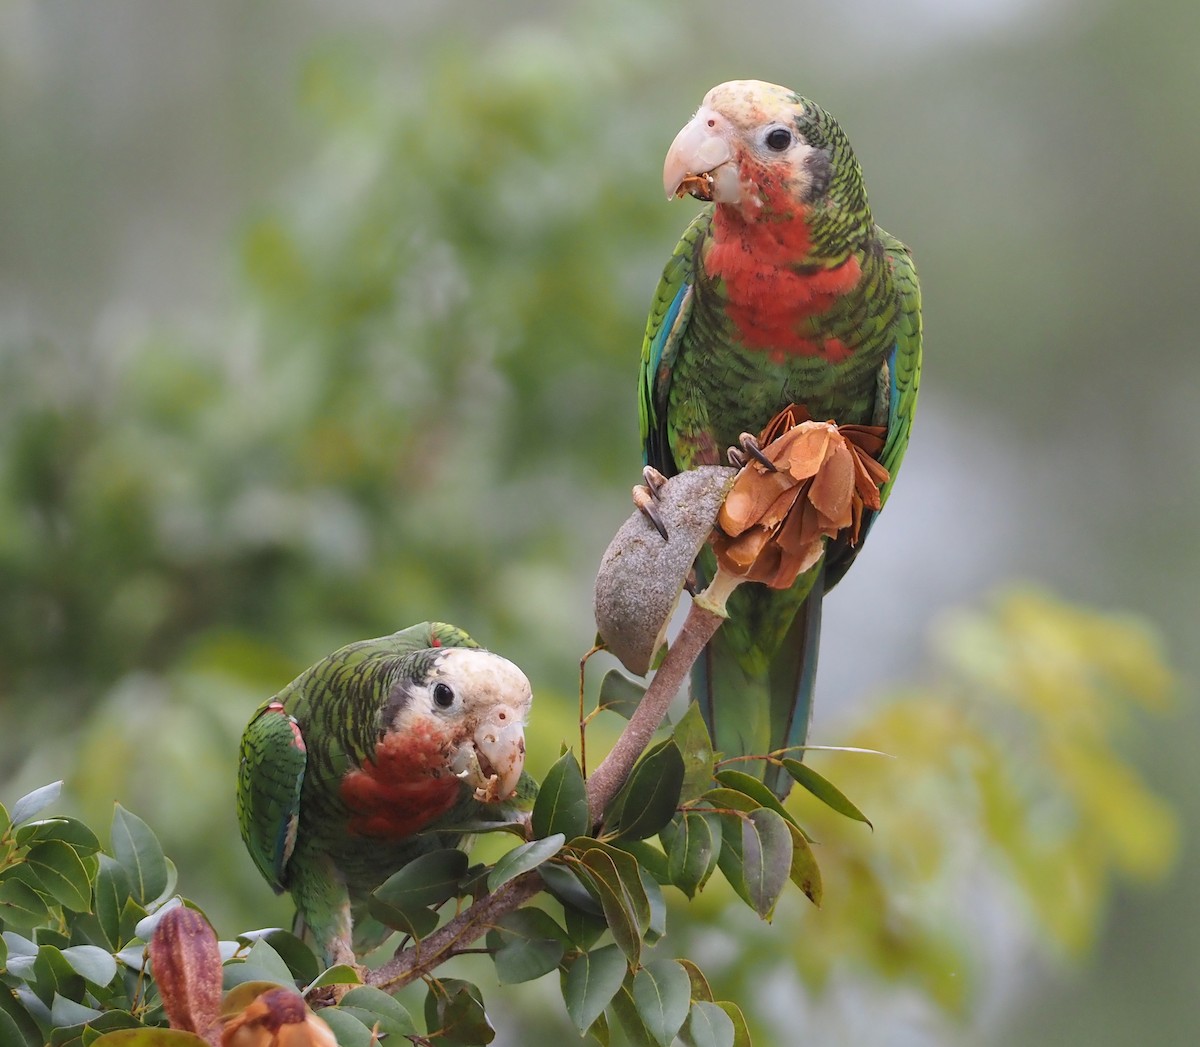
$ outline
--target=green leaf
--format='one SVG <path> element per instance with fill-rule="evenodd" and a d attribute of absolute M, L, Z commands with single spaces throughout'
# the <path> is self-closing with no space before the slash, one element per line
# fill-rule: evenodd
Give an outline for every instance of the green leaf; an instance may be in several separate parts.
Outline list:
<path fill-rule="evenodd" d="M 29 984 L 36 995 L 46 1006 L 50 1006 L 55 994 L 74 999 L 81 998 L 85 990 L 84 980 L 74 971 L 57 947 L 43 944 L 39 949 L 32 966 L 33 979 Z"/>
<path fill-rule="evenodd" d="M 609 945 L 581 955 L 572 962 L 566 973 L 563 984 L 563 996 L 569 1018 L 582 1036 L 600 1016 L 622 985 L 628 969 L 624 955 L 616 945 Z"/>
<path fill-rule="evenodd" d="M 36 956 L 38 949 L 38 944 L 30 939 L 11 931 L 4 931 L 0 936 L 0 940 L 3 941 L 8 954 L 13 957 L 27 957 L 31 959 Z"/>
<path fill-rule="evenodd" d="M 489 932 L 487 939 L 488 945 L 494 952 L 494 964 L 500 984 L 512 984 L 533 980 L 555 969 L 563 958 L 568 936 L 549 914 L 535 907 L 527 907 L 504 915 L 497 921 L 497 929 Z"/>
<path fill-rule="evenodd" d="M 311 990 L 325 986 L 350 984 L 361 985 L 362 981 L 360 974 L 351 966 L 344 964 L 338 964 L 326 969 L 311 983 L 303 989 L 303 994 L 307 995 Z"/>
<path fill-rule="evenodd" d="M 368 896 L 367 905 L 369 914 L 385 927 L 400 931 L 414 938 L 423 938 L 433 931 L 440 921 L 436 910 L 424 907 L 402 909 L 388 904 L 373 896 Z"/>
<path fill-rule="evenodd" d="M 62 906 L 75 911 L 89 911 L 91 902 L 91 887 L 86 870 L 77 852 L 69 845 L 56 839 L 34 845 L 25 859 L 29 867 L 34 870 L 45 892 Z"/>
<path fill-rule="evenodd" d="M 3 837 L 7 832 L 11 824 L 11 819 L 7 810 L 3 804 L 0 804 L 0 837 Z"/>
<path fill-rule="evenodd" d="M 722 1007 L 712 1002 L 704 1001 L 693 1001 L 685 1024 L 680 1033 L 680 1037 L 686 1047 L 733 1047 L 735 1036 L 734 1022 Z"/>
<path fill-rule="evenodd" d="M 123 964 L 133 970 L 139 972 L 144 970 L 148 959 L 146 952 L 146 943 L 133 939 L 130 945 L 114 954 L 119 963 Z"/>
<path fill-rule="evenodd" d="M 143 1027 L 143 1022 L 136 1017 L 128 1010 L 110 1009 L 104 1011 L 87 1023 L 87 1032 L 84 1036 L 84 1043 L 89 1042 L 103 1032 L 111 1030 L 136 1029 Z M 93 1031 L 97 1036 L 89 1036 Z"/>
<path fill-rule="evenodd" d="M 639 963 L 644 935 L 649 926 L 650 910 L 637 861 L 628 853 L 586 838 L 571 843 L 580 858 L 575 870 L 587 880 L 599 899 L 614 940 L 633 964 Z"/>
<path fill-rule="evenodd" d="M 426 853 L 410 862 L 386 880 L 373 894 L 382 902 L 399 910 L 408 910 L 441 904 L 457 893 L 469 864 L 466 854 L 457 848 L 446 848 Z"/>
<path fill-rule="evenodd" d="M 61 793 L 63 782 L 59 780 L 30 792 L 19 798 L 13 806 L 10 819 L 12 825 L 20 825 L 24 822 L 33 818 L 42 811 L 57 801 Z"/>
<path fill-rule="evenodd" d="M 120 912 L 129 895 L 128 880 L 121 866 L 109 855 L 102 853 L 98 855 L 99 865 L 93 884 L 93 911 L 109 947 L 115 949 L 121 945 L 120 934 Z"/>
<path fill-rule="evenodd" d="M 119 919 L 119 941 L 127 942 L 136 936 L 135 930 L 148 915 L 146 909 L 131 896 L 125 899 Z"/>
<path fill-rule="evenodd" d="M 51 1018 L 54 1028 L 57 1029 L 84 1024 L 101 1016 L 103 1012 L 99 1010 L 65 998 L 56 994 L 51 1003 Z"/>
<path fill-rule="evenodd" d="M 723 844 L 719 860 L 720 868 L 736 892 L 764 919 L 770 919 L 779 896 L 790 872 L 792 857 L 792 838 L 787 822 L 771 809 L 759 808 L 743 815 L 726 815 L 723 824 Z"/>
<path fill-rule="evenodd" d="M 717 816 L 689 810 L 683 813 L 659 834 L 667 851 L 669 881 L 691 898 L 702 889 L 716 867 L 721 846 L 721 822 Z"/>
<path fill-rule="evenodd" d="M 826 779 L 806 765 L 794 759 L 785 759 L 782 764 L 791 777 L 799 784 L 835 811 L 847 817 L 864 823 L 873 828 L 870 821 L 845 795 Z"/>
<path fill-rule="evenodd" d="M 51 1017 L 48 1005 L 41 1000 L 31 986 L 27 984 L 21 984 L 11 990 L 21 1007 L 22 1011 L 30 1017 L 36 1024 L 40 1032 L 51 1028 Z M 39 1036 L 38 1043 L 44 1043 L 44 1037 Z"/>
<path fill-rule="evenodd" d="M 693 701 L 676 724 L 672 736 L 684 761 L 684 779 L 681 791 L 681 802 L 685 803 L 695 799 L 711 787 L 715 765 L 714 753 L 710 736 L 697 704 Z"/>
<path fill-rule="evenodd" d="M 165 857 L 156 836 L 143 820 L 117 804 L 115 808 L 111 831 L 113 855 L 123 868 L 128 878 L 132 897 L 144 905 L 158 898 L 166 888 L 169 874 Z"/>
<path fill-rule="evenodd" d="M 581 770 L 573 752 L 567 751 L 548 771 L 538 792 L 531 818 L 535 838 L 546 838 L 559 833 L 568 839 L 587 834 L 591 828 L 588 808 L 586 787 Z"/>
<path fill-rule="evenodd" d="M 612 999 L 611 1008 L 629 1041 L 642 1047 L 651 1047 L 658 1042 L 642 1018 L 632 994 L 632 976 L 629 976 Z"/>
<path fill-rule="evenodd" d="M 427 853 L 410 862 L 387 880 L 368 898 L 368 912 L 386 926 L 419 938 L 427 935 L 437 926 L 439 919 L 434 909 L 459 891 L 469 863 L 466 854 L 458 849 L 448 848 Z"/>
<path fill-rule="evenodd" d="M 313 950 L 295 935 L 283 929 L 276 928 L 271 930 L 262 937 L 286 964 L 295 979 L 302 983 L 309 983 L 320 974 L 320 963 Z"/>
<path fill-rule="evenodd" d="M 690 983 L 688 975 L 679 963 L 672 959 L 652 960 L 637 972 L 633 979 L 631 992 L 634 1005 L 643 1024 L 658 1044 L 669 1047 L 688 1016 L 690 1001 Z"/>
<path fill-rule="evenodd" d="M 635 680 L 615 668 L 608 671 L 602 679 L 598 696 L 598 707 L 616 713 L 626 719 L 630 718 L 640 703 L 646 691 L 646 685 Z"/>
<path fill-rule="evenodd" d="M 588 951 L 608 928 L 598 906 L 595 913 L 564 905 L 564 924 L 571 941 L 580 951 Z M 580 890 L 587 891 L 580 884 Z M 594 903 L 589 893 L 588 899 Z"/>
<path fill-rule="evenodd" d="M 246 954 L 245 963 L 267 973 L 269 980 L 274 980 L 287 987 L 295 987 L 295 978 L 290 968 L 283 958 L 266 939 L 260 939 L 254 943 Z"/>
<path fill-rule="evenodd" d="M 670 884 L 667 856 L 660 848 L 644 840 L 618 839 L 611 841 L 614 846 L 632 855 L 639 863 L 646 874 L 660 884 Z"/>
<path fill-rule="evenodd" d="M 582 1037 L 596 1047 L 611 1047 L 611 1033 L 606 1013 L 602 1013 Z"/>
<path fill-rule="evenodd" d="M 24 1043 L 36 1046 L 37 1040 L 30 1040 L 24 1036 L 21 1029 L 6 1010 L 0 1008 L 0 1044 L 9 1045 L 16 1047 Z"/>
<path fill-rule="evenodd" d="M 593 895 L 584 885 L 571 869 L 556 863 L 548 863 L 541 866 L 538 871 L 551 894 L 560 901 L 568 912 L 575 910 L 596 917 L 602 917 L 603 909 Z"/>
<path fill-rule="evenodd" d="M 0 922 L 5 926 L 23 929 L 31 929 L 48 918 L 49 912 L 47 901 L 42 895 L 22 880 L 14 877 L 0 881 Z"/>
<path fill-rule="evenodd" d="M 338 1009 L 353 1008 L 354 1015 L 370 1027 L 375 1022 L 379 1023 L 380 1031 L 398 1038 L 417 1035 L 417 1029 L 409 1011 L 392 996 L 380 989 L 370 986 L 361 986 L 349 991 L 343 999 Z M 367 1022 L 368 1016 L 373 1021 Z"/>
<path fill-rule="evenodd" d="M 223 965 L 222 970 L 222 989 L 227 992 L 247 983 L 269 983 L 273 988 L 295 989 L 295 984 L 290 976 L 285 979 L 281 977 L 277 968 L 268 968 L 255 963 L 240 959 L 236 959 Z"/>
<path fill-rule="evenodd" d="M 164 857 L 166 872 L 166 882 L 158 895 L 147 903 L 147 908 L 152 911 L 164 905 L 174 894 L 178 879 L 178 871 L 173 861 L 169 858 Z"/>
<path fill-rule="evenodd" d="M 751 775 L 735 769 L 722 769 L 716 773 L 715 778 L 724 786 L 747 795 L 759 806 L 772 809 L 787 821 L 799 827 L 794 818 L 765 783 Z"/>
<path fill-rule="evenodd" d="M 691 960 L 683 958 L 678 961 L 689 977 L 691 997 L 695 1000 L 713 1002 L 714 998 L 711 988 L 702 970 Z"/>
<path fill-rule="evenodd" d="M 371 1047 L 375 1043 L 370 1028 L 355 1015 L 341 1008 L 324 1008 L 320 1016 L 329 1026 L 333 1032 L 339 1047 Z"/>
<path fill-rule="evenodd" d="M 38 946 L 51 945 L 61 950 L 71 942 L 69 936 L 53 926 L 43 926 L 34 929 L 34 939 Z"/>
<path fill-rule="evenodd" d="M 823 896 L 823 882 L 818 864 L 807 837 L 800 828 L 790 823 L 788 825 L 792 838 L 792 859 L 788 877 L 810 900 L 815 905 L 820 907 Z"/>
<path fill-rule="evenodd" d="M 730 1018 L 734 1028 L 734 1034 L 733 1047 L 752 1047 L 752 1041 L 746 1020 L 739 1006 L 735 1003 L 727 1001 L 720 1001 L 716 1004 Z"/>
<path fill-rule="evenodd" d="M 425 1003 L 425 1016 L 430 1038 L 436 1038 L 439 1044 L 450 1044 L 474 1047 L 491 1043 L 496 1034 L 485 1012 L 480 992 L 474 984 L 460 979 L 446 978 L 432 982 Z"/>
<path fill-rule="evenodd" d="M 86 945 L 77 945 L 62 949 L 62 955 L 76 972 L 86 980 L 98 986 L 107 986 L 117 974 L 117 964 L 111 953 L 98 947 Z"/>
<path fill-rule="evenodd" d="M 561 850 L 565 842 L 565 836 L 559 832 L 537 840 L 518 847 L 502 856 L 488 875 L 487 884 L 489 891 L 494 891 L 505 883 L 542 864 Z"/>
<path fill-rule="evenodd" d="M 42 841 L 57 840 L 70 845 L 81 855 L 91 854 L 100 850 L 100 843 L 94 832 L 84 823 L 72 818 L 60 817 L 29 823 L 18 829 L 15 837 L 18 846 L 30 847 Z"/>
<path fill-rule="evenodd" d="M 41 1047 L 45 1040 L 36 1022 L 16 994 L 5 989 L 0 991 L 0 1045 L 19 1047 L 23 1044 L 27 1047 Z"/>
<path fill-rule="evenodd" d="M 643 866 L 639 869 L 643 889 L 646 895 L 649 908 L 649 918 L 644 937 L 645 941 L 651 944 L 665 935 L 667 910 L 664 896 L 661 887 Z"/>
<path fill-rule="evenodd" d="M 620 837 L 636 840 L 644 839 L 655 834 L 672 819 L 679 804 L 685 771 L 683 758 L 673 739 L 667 739 L 646 752 L 633 768 L 628 779 L 614 799 L 607 821 L 608 827 Z"/>

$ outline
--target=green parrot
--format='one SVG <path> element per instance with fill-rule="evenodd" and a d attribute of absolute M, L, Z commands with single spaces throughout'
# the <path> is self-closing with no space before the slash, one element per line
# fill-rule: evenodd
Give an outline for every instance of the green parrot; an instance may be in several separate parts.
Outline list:
<path fill-rule="evenodd" d="M 858 162 L 842 129 L 824 109 L 787 89 L 759 81 L 733 81 L 714 87 L 671 145 L 664 163 L 664 186 L 669 200 L 687 193 L 709 202 L 689 225 L 664 270 L 648 320 L 641 357 L 639 407 L 645 464 L 665 475 L 713 464 L 791 403 L 802 405 L 814 421 L 887 426 L 880 460 L 891 476 L 880 495 L 886 499 L 907 446 L 919 383 L 921 347 L 920 290 L 909 249 L 873 222 Z M 860 548 L 842 540 L 828 543 L 823 558 L 786 590 L 746 582 L 728 601 L 729 618 L 696 664 L 691 687 L 719 750 L 728 755 L 759 755 L 805 742 L 811 717 L 822 598 L 846 572 Z M 791 779 L 775 764 L 761 771 L 776 794 L 786 796 Z M 713 571 L 710 554 L 698 564 L 701 581 Z"/>
<path fill-rule="evenodd" d="M 352 927 L 368 894 L 412 859 L 434 849 L 460 846 L 463 836 L 452 827 L 481 817 L 494 820 L 524 782 L 524 729 L 532 698 L 529 680 L 514 663 L 480 648 L 465 632 L 444 623 L 423 623 L 381 638 L 349 644 L 316 663 L 256 710 L 241 739 L 237 802 L 240 833 L 255 865 L 277 893 L 291 892 L 300 921 L 313 936 L 327 964 L 356 962 Z"/>

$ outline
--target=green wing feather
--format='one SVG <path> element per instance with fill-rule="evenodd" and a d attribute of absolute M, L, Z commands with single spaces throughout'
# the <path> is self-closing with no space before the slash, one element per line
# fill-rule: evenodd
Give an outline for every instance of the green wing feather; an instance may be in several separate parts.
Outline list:
<path fill-rule="evenodd" d="M 271 699 L 261 705 L 243 734 L 240 752 L 237 811 L 242 838 L 257 868 L 276 892 L 280 893 L 286 888 L 288 863 L 294 849 L 300 809 L 300 799 L 307 760 L 307 750 L 298 724 L 278 699 Z"/>
<path fill-rule="evenodd" d="M 676 472 L 667 434 L 666 399 L 671 369 L 690 318 L 692 297 L 691 289 L 696 245 L 709 232 L 714 209 L 710 206 L 697 214 L 684 233 L 664 268 L 648 317 L 642 350 L 638 389 L 640 427 L 645 462 L 670 476 Z"/>
<path fill-rule="evenodd" d="M 885 372 L 881 377 L 881 387 L 887 390 L 887 435 L 879 459 L 889 472 L 889 479 L 880 490 L 881 504 L 886 504 L 908 446 L 917 402 L 921 367 L 922 341 L 921 296 L 916 270 L 909 249 L 892 235 L 876 227 L 890 266 L 901 308 L 895 320 L 896 341 Z M 828 592 L 843 578 L 861 549 L 878 513 L 868 510 L 864 515 L 858 543 L 853 547 L 843 540 L 831 544 L 827 552 L 824 591 Z"/>
<path fill-rule="evenodd" d="M 891 475 L 880 494 L 886 502 L 908 445 L 918 396 L 921 366 L 922 323 L 920 287 L 910 250 L 895 237 L 879 229 L 902 306 L 897 321 L 897 339 L 891 377 L 892 392 L 889 404 L 888 434 L 880 460 Z"/>

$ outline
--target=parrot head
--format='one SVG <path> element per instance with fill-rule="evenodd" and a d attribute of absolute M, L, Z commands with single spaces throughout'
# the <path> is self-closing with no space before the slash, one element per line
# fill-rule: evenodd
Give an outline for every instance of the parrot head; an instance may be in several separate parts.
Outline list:
<path fill-rule="evenodd" d="M 482 649 L 452 647 L 421 650 L 398 660 L 389 694 L 379 711 L 378 738 L 370 757 L 343 777 L 339 792 L 351 815 L 350 828 L 354 834 L 399 839 L 407 838 L 447 812 L 468 788 L 476 801 L 490 804 L 506 800 L 515 792 L 523 770 L 525 754 L 524 727 L 532 702 L 531 686 L 525 674 L 509 660 Z"/>
<path fill-rule="evenodd" d="M 440 751 L 450 772 L 475 790 L 475 798 L 482 802 L 495 802 L 512 796 L 523 769 L 525 754 L 524 727 L 532 702 L 531 686 L 525 674 L 511 661 L 481 649 L 446 648 L 431 651 L 422 668 L 397 684 L 384 713 L 384 733 L 396 738 L 429 739 Z"/>
<path fill-rule="evenodd" d="M 693 118 L 679 131 L 668 151 L 664 165 L 664 186 L 668 199 L 687 194 L 735 209 L 747 222 L 775 213 L 790 213 L 823 198 L 828 193 L 862 186 L 851 146 L 832 117 L 814 103 L 785 88 L 760 81 L 744 80 L 724 83 L 709 90 Z M 854 177 L 834 179 L 838 166 Z M 838 202 L 853 206 L 857 199 Z"/>

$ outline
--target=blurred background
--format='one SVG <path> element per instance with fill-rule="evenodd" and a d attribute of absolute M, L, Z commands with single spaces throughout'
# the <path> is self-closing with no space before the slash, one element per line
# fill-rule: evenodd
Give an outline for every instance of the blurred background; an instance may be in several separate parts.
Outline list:
<path fill-rule="evenodd" d="M 65 776 L 75 809 L 104 826 L 116 799 L 151 822 L 181 870 L 180 888 L 205 908 L 222 933 L 289 920 L 242 852 L 231 808 L 236 737 L 255 704 L 335 646 L 430 618 L 454 621 L 528 670 L 539 700 L 530 757 L 538 771 L 576 739 L 577 660 L 592 642 L 591 578 L 640 469 L 634 384 L 644 316 L 662 265 L 697 204 L 663 201 L 659 171 L 666 146 L 712 84 L 746 76 L 790 85 L 834 111 L 856 146 L 877 220 L 914 248 L 926 300 L 926 361 L 916 433 L 890 508 L 850 576 L 827 603 L 815 740 L 876 745 L 903 758 L 893 763 L 829 756 L 819 765 L 874 818 L 876 833 L 827 826 L 826 907 L 784 906 L 770 928 L 730 909 L 719 885 L 672 911 L 672 954 L 693 956 L 749 1013 L 760 1044 L 1190 1044 L 1195 1034 L 1200 915 L 1196 606 L 1200 472 L 1183 460 L 1200 377 L 1187 320 L 1199 262 L 1200 7 L 1190 0 L 914 0 L 910 3 L 381 3 L 0 0 L 0 798 Z M 562 1030 L 551 987 L 535 985 L 497 1005 L 502 1044 Z"/>

